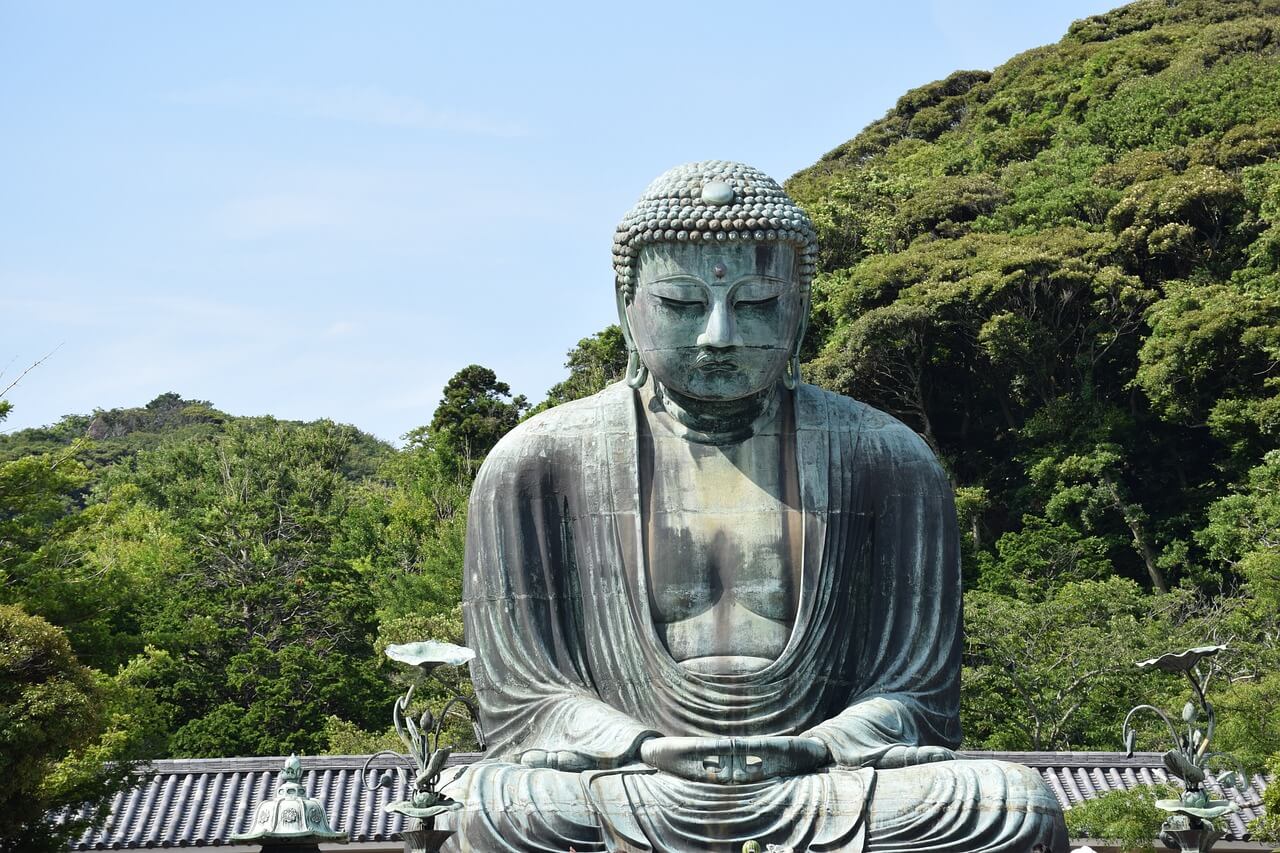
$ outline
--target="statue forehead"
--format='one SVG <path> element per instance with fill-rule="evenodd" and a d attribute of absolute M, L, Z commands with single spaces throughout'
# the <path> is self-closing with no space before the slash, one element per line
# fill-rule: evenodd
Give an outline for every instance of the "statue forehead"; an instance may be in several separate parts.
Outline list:
<path fill-rule="evenodd" d="M 795 248 L 785 244 L 741 243 L 730 245 L 677 244 L 656 244 L 643 247 L 638 259 L 640 281 L 651 281 L 670 275 L 691 274 L 710 283 L 719 280 L 732 281 L 747 275 L 755 275 L 786 280 L 798 284 Z"/>

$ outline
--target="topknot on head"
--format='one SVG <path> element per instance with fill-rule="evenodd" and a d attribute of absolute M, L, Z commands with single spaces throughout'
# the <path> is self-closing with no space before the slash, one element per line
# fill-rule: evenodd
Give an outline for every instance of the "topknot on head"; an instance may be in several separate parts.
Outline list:
<path fill-rule="evenodd" d="M 779 242 L 794 246 L 798 252 L 800 288 L 807 292 L 816 268 L 817 235 L 809 218 L 773 179 L 751 166 L 730 161 L 710 160 L 675 166 L 654 180 L 616 228 L 613 253 L 617 288 L 628 296 L 635 288 L 637 259 L 643 245 L 684 242 L 696 243 Z"/>

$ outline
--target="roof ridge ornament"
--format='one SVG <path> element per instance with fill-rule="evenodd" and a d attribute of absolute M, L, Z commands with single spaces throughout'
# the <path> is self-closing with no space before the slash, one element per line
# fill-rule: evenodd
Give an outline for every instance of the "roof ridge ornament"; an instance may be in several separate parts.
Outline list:
<path fill-rule="evenodd" d="M 306 853 L 319 850 L 319 843 L 348 843 L 348 833 L 333 830 L 330 826 L 323 806 L 318 799 L 307 797 L 304 785 L 301 760 L 295 754 L 288 758 L 280 772 L 274 796 L 258 804 L 248 830 L 243 833 L 234 833 L 229 837 L 232 842 L 261 842 L 264 853 L 272 853 L 286 849 L 292 853 Z"/>

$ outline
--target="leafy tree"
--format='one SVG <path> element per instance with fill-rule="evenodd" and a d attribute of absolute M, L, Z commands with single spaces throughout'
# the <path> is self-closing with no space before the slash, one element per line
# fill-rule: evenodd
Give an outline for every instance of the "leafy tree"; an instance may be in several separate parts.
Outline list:
<path fill-rule="evenodd" d="M 547 398 L 536 410 L 542 410 L 546 408 L 596 393 L 609 384 L 623 378 L 627 365 L 627 354 L 620 327 L 616 323 L 589 337 L 581 339 L 573 349 L 568 352 L 565 366 L 570 372 L 569 377 L 554 386 L 548 391 Z"/>
<path fill-rule="evenodd" d="M 1166 284 L 1166 297 L 1152 305 L 1146 316 L 1152 328 L 1139 353 L 1140 365 L 1134 377 L 1160 415 L 1174 422 L 1206 427 L 1240 459 L 1256 459 L 1273 440 L 1280 423 L 1280 388 L 1276 382 L 1276 365 L 1280 363 L 1280 290 L 1269 292 L 1236 284 L 1173 282 Z"/>
<path fill-rule="evenodd" d="M 0 570 L 3 574 L 3 594 L 9 601 L 37 593 L 43 574 L 42 559 L 50 556 L 47 552 L 65 531 L 76 508 L 77 494 L 88 485 L 88 474 L 72 450 L 64 453 L 27 456 L 0 464 Z"/>
<path fill-rule="evenodd" d="M 813 381 L 897 414 L 937 451 L 957 490 L 971 639 L 964 704 L 971 743 L 1109 744 L 1104 716 L 1126 710 L 1087 698 L 1063 723 L 1074 690 L 1133 696 L 1139 673 L 1117 669 L 1091 688 L 1080 677 L 1107 642 L 1134 652 L 1157 634 L 1145 610 L 1189 607 L 1200 616 L 1180 615 L 1166 643 L 1227 636 L 1240 653 L 1224 653 L 1211 698 L 1223 709 L 1223 738 L 1269 750 L 1264 721 L 1273 718 L 1278 648 L 1275 542 L 1266 495 L 1277 491 L 1269 462 L 1280 437 L 1280 169 L 1280 60 L 1275 0 L 1186 0 L 1176 3 L 1135 3 L 1074 23 L 1062 41 L 1018 55 L 992 72 L 961 72 L 906 93 L 884 117 L 789 180 L 787 189 L 812 214 L 821 242 L 805 374 Z M 1086 606 L 1085 591 L 1113 582 L 1136 583 L 1158 594 L 1150 600 L 1137 586 L 1114 590 L 1113 611 Z M 1005 696 L 1017 696 L 1021 715 L 1032 697 L 1040 732 L 1018 731 Z M 1021 632 L 1053 637 L 1054 646 L 1016 645 Z M 1074 656 L 1048 669 L 1062 648 Z"/>
<path fill-rule="evenodd" d="M 1109 841 L 1126 853 L 1138 853 L 1155 850 L 1153 840 L 1158 837 L 1161 826 L 1169 814 L 1154 806 L 1157 799 L 1176 798 L 1180 792 L 1172 784 L 1151 785 L 1139 785 L 1132 789 L 1111 791 L 1098 798 L 1074 805 L 1064 813 L 1071 838 L 1085 838 Z"/>
<path fill-rule="evenodd" d="M 1250 823 L 1249 828 L 1251 834 L 1255 840 L 1265 842 L 1280 843 L 1280 784 L 1272 783 L 1264 792 L 1262 798 L 1263 815 Z M 1280 755 L 1276 755 L 1272 760 L 1267 769 L 1273 780 L 1280 777 Z"/>
<path fill-rule="evenodd" d="M 1107 543 L 1098 536 L 1084 536 L 1068 525 L 1037 517 L 1023 517 L 1021 529 L 1005 532 L 995 544 L 994 552 L 983 551 L 978 555 L 980 586 L 985 590 L 1029 602 L 1039 602 L 1066 583 L 1105 580 L 1112 574 L 1112 565 L 1107 556 Z"/>
<path fill-rule="evenodd" d="M 0 603 L 17 604 L 63 628 L 80 660 L 110 671 L 140 650 L 136 618 L 139 587 L 134 577 L 114 563 L 85 561 L 83 540 L 85 525 L 92 517 L 81 510 L 93 476 L 82 460 L 90 444 L 80 439 L 64 447 L 0 462 Z"/>
<path fill-rule="evenodd" d="M 91 819 L 101 813 L 118 780 L 116 772 L 97 763 L 89 775 L 59 773 L 73 754 L 91 745 L 104 728 L 100 689 L 93 672 L 77 661 L 63 632 L 39 617 L 28 615 L 19 607 L 0 604 L 0 851 L 59 850 L 90 821 L 82 819 L 61 823 L 52 818 L 61 809 L 87 810 Z"/>
<path fill-rule="evenodd" d="M 1264 457 L 1261 464 L 1249 472 L 1247 480 L 1233 493 L 1215 502 L 1209 509 L 1209 523 L 1199 535 L 1207 546 L 1210 557 L 1220 560 L 1245 578 L 1250 591 L 1260 604 L 1280 613 L 1280 450 L 1272 450 Z"/>
<path fill-rule="evenodd" d="M 1137 266 L 1152 274 L 1174 276 L 1185 273 L 1197 266 L 1212 269 L 1224 262 L 1229 266 L 1238 259 L 1233 250 L 1234 227 L 1241 219 L 1243 196 L 1238 178 L 1211 166 L 1191 166 L 1187 171 L 1133 184 L 1107 214 L 1108 227 L 1116 234 L 1120 248 L 1132 257 Z"/>
<path fill-rule="evenodd" d="M 347 513 L 344 548 L 353 554 L 367 576 L 376 580 L 375 595 L 380 626 L 410 616 L 451 611 L 461 595 L 467 501 L 471 484 L 471 460 L 459 460 L 450 442 L 433 435 L 429 429 L 421 428 L 408 433 L 404 449 L 384 465 L 377 480 L 363 484 Z"/>
<path fill-rule="evenodd" d="M 1156 599 L 1143 593 L 1132 581 L 1113 577 L 1105 580 L 1069 582 L 1041 602 L 1028 602 L 982 591 L 971 591 L 966 598 L 965 621 L 967 649 L 963 683 L 962 721 L 972 747 L 1002 750 L 1070 750 L 1115 748 L 1119 725 L 1128 708 L 1149 696 L 1150 685 L 1137 681 L 1134 663 L 1195 632 L 1194 623 L 1171 631 L 1183 618 L 1179 611 L 1188 604 L 1183 597 L 1168 595 Z"/>
<path fill-rule="evenodd" d="M 1269 452 L 1232 494 L 1220 499 L 1209 508 L 1207 525 L 1197 534 L 1211 558 L 1220 561 L 1226 570 L 1244 578 L 1243 595 L 1216 620 L 1222 633 L 1217 642 L 1228 642 L 1230 649 L 1222 663 L 1225 686 L 1215 700 L 1221 721 L 1217 743 L 1225 750 L 1237 755 L 1249 766 L 1257 767 L 1269 760 L 1275 762 L 1280 753 L 1280 647 L 1275 638 L 1280 635 L 1280 450 Z"/>
<path fill-rule="evenodd" d="M 529 405 L 523 395 L 512 397 L 509 384 L 499 381 L 491 369 L 472 364 L 457 373 L 447 383 L 430 425 L 430 431 L 447 444 L 459 458 L 477 460 L 483 458 L 502 436 L 517 424 Z"/>
<path fill-rule="evenodd" d="M 324 719 L 331 714 L 358 722 L 373 718 L 388 692 L 373 668 L 372 640 L 376 630 L 372 584 L 339 535 L 353 488 L 342 474 L 354 430 L 323 422 L 298 428 L 268 420 L 232 425 L 213 439 L 167 445 L 139 456 L 132 469 L 109 478 L 134 505 L 126 511 L 153 523 L 142 531 L 149 547 L 131 552 L 149 562 L 154 551 L 168 553 L 170 561 L 149 571 L 157 590 L 144 617 L 144 638 L 171 654 L 158 676 L 175 715 L 170 750 L 183 755 L 275 754 L 319 748 Z"/>

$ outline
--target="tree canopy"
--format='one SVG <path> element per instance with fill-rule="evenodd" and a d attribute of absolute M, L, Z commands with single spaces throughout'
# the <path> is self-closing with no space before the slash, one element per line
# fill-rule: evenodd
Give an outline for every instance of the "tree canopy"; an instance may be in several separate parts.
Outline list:
<path fill-rule="evenodd" d="M 904 94 L 884 117 L 792 178 L 786 186 L 814 217 L 822 245 L 806 374 L 812 381 L 885 409 L 915 428 L 938 453 L 953 480 L 964 531 L 969 643 L 965 676 L 967 744 L 1003 748 L 1117 748 L 1116 723 L 1138 690 L 1160 690 L 1112 667 L 1159 645 L 1228 636 L 1235 650 L 1219 661 L 1221 697 L 1239 717 L 1233 744 L 1258 759 L 1262 733 L 1280 731 L 1273 673 L 1280 661 L 1275 631 L 1277 561 L 1275 456 L 1280 429 L 1280 182 L 1280 5 L 1272 0 L 1181 0 L 1175 3 L 1138 2 L 1073 24 L 1061 42 L 1027 51 L 992 71 L 964 71 Z"/>

